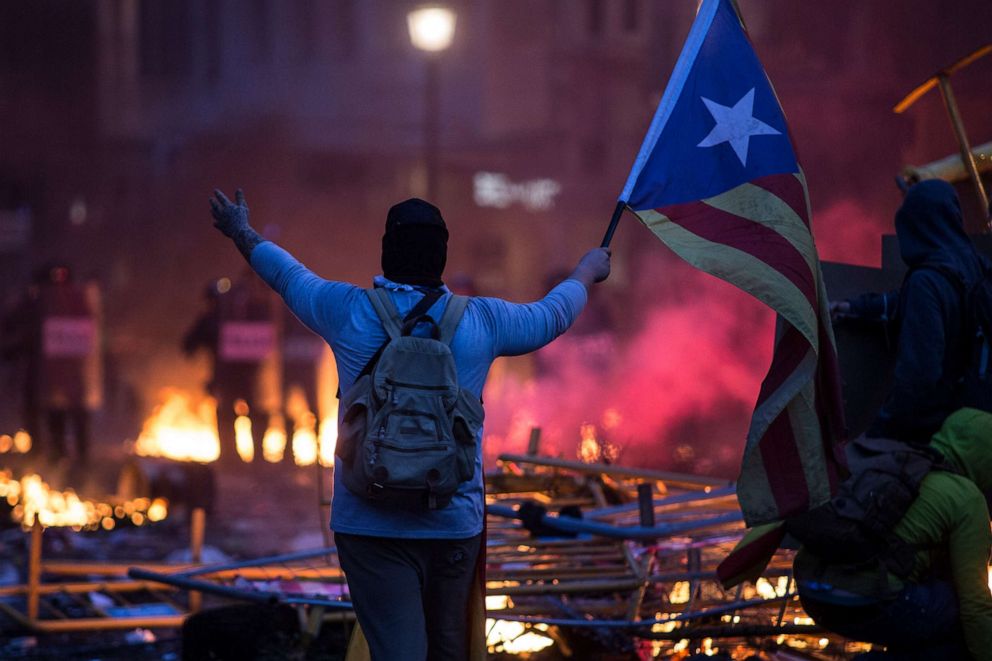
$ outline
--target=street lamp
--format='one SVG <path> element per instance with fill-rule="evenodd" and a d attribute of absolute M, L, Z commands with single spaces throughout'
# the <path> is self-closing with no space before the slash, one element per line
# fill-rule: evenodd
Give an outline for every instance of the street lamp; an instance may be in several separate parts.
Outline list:
<path fill-rule="evenodd" d="M 440 54 L 450 46 L 454 35 L 456 16 L 454 11 L 441 5 L 426 5 L 413 10 L 407 16 L 410 39 L 414 47 L 426 53 L 426 68 L 424 110 L 424 160 L 426 175 L 426 198 L 433 203 L 436 199 L 437 183 L 439 131 L 439 70 Z"/>

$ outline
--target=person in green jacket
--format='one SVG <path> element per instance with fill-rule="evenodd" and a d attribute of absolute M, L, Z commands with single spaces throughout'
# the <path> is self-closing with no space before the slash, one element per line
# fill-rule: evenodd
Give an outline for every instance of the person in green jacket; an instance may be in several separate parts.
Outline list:
<path fill-rule="evenodd" d="M 912 572 L 904 579 L 874 570 L 853 571 L 850 567 L 829 565 L 802 548 L 794 561 L 794 573 L 804 608 L 817 624 L 848 638 L 884 645 L 888 650 L 884 655 L 873 652 L 863 658 L 896 659 L 969 659 L 992 661 L 992 596 L 990 592 L 988 567 L 992 538 L 989 511 L 984 493 L 992 491 L 992 414 L 975 409 L 965 408 L 952 413 L 931 440 L 931 446 L 941 452 L 952 471 L 934 470 L 922 480 L 918 496 L 892 532 L 917 550 Z"/>

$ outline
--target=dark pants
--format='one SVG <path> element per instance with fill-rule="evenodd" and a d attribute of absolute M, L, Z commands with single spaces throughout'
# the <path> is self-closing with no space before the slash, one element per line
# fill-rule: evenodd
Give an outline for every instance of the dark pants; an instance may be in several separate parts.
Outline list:
<path fill-rule="evenodd" d="M 950 582 L 933 580 L 925 583 L 909 583 L 895 598 L 864 606 L 843 606 L 823 601 L 813 592 L 800 588 L 800 597 L 804 608 L 817 624 L 833 632 L 852 639 L 887 646 L 887 653 L 869 658 L 915 661 L 943 659 L 969 659 L 960 623 L 957 596 Z"/>
<path fill-rule="evenodd" d="M 468 656 L 468 625 L 469 602 L 482 535 L 459 540 L 383 538 L 334 533 L 338 556 L 347 580 L 356 615 L 368 642 L 373 661 L 406 661 L 439 660 L 462 661 Z"/>

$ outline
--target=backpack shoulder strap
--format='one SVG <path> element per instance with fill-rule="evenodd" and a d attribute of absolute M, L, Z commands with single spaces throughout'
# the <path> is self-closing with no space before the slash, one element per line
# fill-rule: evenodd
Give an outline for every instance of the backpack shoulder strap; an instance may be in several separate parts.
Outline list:
<path fill-rule="evenodd" d="M 401 335 L 401 322 L 399 313 L 385 288 L 371 288 L 366 290 L 368 296 L 373 308 L 379 317 L 387 334 L 390 339 L 395 339 Z"/>
<path fill-rule="evenodd" d="M 457 295 L 452 295 L 446 306 L 445 310 L 439 323 L 440 335 L 439 340 L 445 344 L 449 345 L 465 311 L 469 301 L 469 297 Z"/>

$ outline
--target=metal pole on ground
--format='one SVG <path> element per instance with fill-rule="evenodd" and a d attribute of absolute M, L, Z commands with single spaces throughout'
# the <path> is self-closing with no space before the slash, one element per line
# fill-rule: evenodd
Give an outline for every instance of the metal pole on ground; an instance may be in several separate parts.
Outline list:
<path fill-rule="evenodd" d="M 202 562 L 202 553 L 204 540 L 205 524 L 205 512 L 203 508 L 195 508 L 192 513 L 191 520 L 191 562 L 198 565 Z M 189 594 L 189 607 L 191 614 L 196 612 L 202 607 L 202 593 L 198 591 L 191 591 Z"/>
<path fill-rule="evenodd" d="M 39 593 L 41 573 L 41 563 L 43 536 L 43 527 L 36 517 L 31 530 L 28 571 L 28 584 L 27 615 L 32 625 L 37 621 L 39 613 Z"/>

